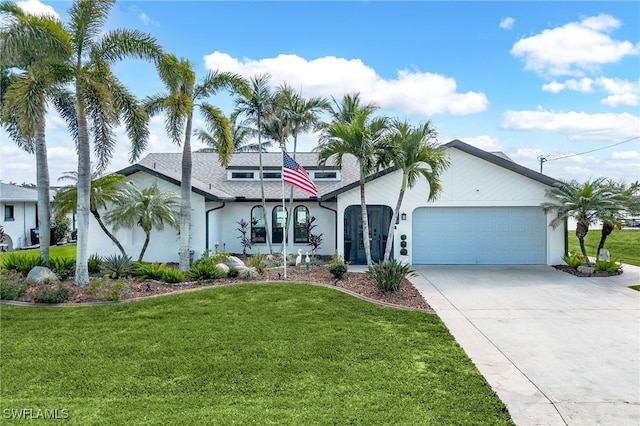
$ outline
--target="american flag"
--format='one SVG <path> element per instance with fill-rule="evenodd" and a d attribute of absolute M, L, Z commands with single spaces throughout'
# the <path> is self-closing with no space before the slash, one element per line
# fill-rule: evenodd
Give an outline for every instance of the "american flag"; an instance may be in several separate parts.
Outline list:
<path fill-rule="evenodd" d="M 314 183 L 312 182 L 304 168 L 301 166 L 285 152 L 283 150 L 283 178 L 284 182 L 289 183 L 301 189 L 310 193 L 315 196 L 317 196 L 318 190 Z"/>

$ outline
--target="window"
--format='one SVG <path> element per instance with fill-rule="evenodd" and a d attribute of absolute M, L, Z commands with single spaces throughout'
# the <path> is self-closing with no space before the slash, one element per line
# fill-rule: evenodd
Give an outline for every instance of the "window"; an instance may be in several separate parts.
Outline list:
<path fill-rule="evenodd" d="M 283 239 L 284 229 L 286 221 L 286 210 L 283 210 L 283 206 L 279 205 L 274 208 L 272 212 L 272 243 L 282 243 Z"/>
<path fill-rule="evenodd" d="M 254 173 L 252 172 L 232 172 L 231 174 L 231 178 L 234 179 L 253 179 L 254 177 Z"/>
<path fill-rule="evenodd" d="M 333 171 L 334 172 L 323 172 L 318 171 L 314 172 L 314 179 L 320 179 L 333 180 L 337 179 L 337 172 Z"/>
<path fill-rule="evenodd" d="M 309 213 L 307 207 L 303 206 L 297 206 L 294 210 L 294 216 L 295 220 L 294 225 L 294 243 L 308 243 L 309 240 L 308 231 L 306 227 L 307 217 L 308 219 Z"/>
<path fill-rule="evenodd" d="M 264 179 L 280 179 L 281 177 L 281 172 L 263 172 L 263 175 Z"/>
<path fill-rule="evenodd" d="M 7 221 L 13 221 L 15 220 L 14 215 L 14 206 L 12 205 L 5 205 L 4 212 L 4 220 Z"/>
<path fill-rule="evenodd" d="M 251 243 L 265 243 L 266 241 L 265 220 L 264 209 L 260 206 L 254 206 L 251 211 Z"/>

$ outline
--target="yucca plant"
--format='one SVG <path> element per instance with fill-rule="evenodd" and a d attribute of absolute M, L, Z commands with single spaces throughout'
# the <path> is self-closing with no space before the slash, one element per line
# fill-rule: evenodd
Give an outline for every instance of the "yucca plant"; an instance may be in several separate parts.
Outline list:
<path fill-rule="evenodd" d="M 404 264 L 392 258 L 391 260 L 383 262 L 370 266 L 367 272 L 369 276 L 373 277 L 376 282 L 378 289 L 385 294 L 396 292 L 401 288 L 404 278 L 408 278 L 417 275 L 414 271 L 410 269 L 408 264 Z"/>
<path fill-rule="evenodd" d="M 103 266 L 110 274 L 111 278 L 116 279 L 121 277 L 125 277 L 131 274 L 132 260 L 130 256 L 118 254 L 114 254 L 104 258 L 103 262 Z"/>

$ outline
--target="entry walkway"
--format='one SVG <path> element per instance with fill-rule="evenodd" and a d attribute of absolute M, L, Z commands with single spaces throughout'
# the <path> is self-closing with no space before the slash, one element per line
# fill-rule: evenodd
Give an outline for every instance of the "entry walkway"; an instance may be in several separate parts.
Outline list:
<path fill-rule="evenodd" d="M 627 285 L 640 283 L 640 268 L 627 266 L 623 275 L 606 278 L 579 278 L 547 266 L 413 266 L 419 275 L 410 279 L 444 322 L 452 334 L 508 408 L 516 425 L 640 425 L 640 292 L 629 289 Z"/>

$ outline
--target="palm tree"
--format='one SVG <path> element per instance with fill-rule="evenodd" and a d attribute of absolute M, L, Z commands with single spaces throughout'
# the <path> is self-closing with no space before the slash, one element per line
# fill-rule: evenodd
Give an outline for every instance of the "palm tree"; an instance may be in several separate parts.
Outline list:
<path fill-rule="evenodd" d="M 381 146 L 381 141 L 385 138 L 388 128 L 388 119 L 383 117 L 377 118 L 372 117 L 372 109 L 365 106 L 361 108 L 355 108 L 349 122 L 335 122 L 324 129 L 323 141 L 319 147 L 319 163 L 323 167 L 329 159 L 335 158 L 336 167 L 341 167 L 343 156 L 350 153 L 355 156 L 358 162 L 364 248 L 368 266 L 372 265 L 369 234 L 367 210 L 365 198 L 365 188 L 366 178 L 375 170 Z"/>
<path fill-rule="evenodd" d="M 593 181 L 589 180 L 581 185 L 577 180 L 565 181 L 559 181 L 557 185 L 546 191 L 546 196 L 552 201 L 543 203 L 542 207 L 545 212 L 556 212 L 556 217 L 549 223 L 554 229 L 570 218 L 577 220 L 576 233 L 586 265 L 591 267 L 591 263 L 585 248 L 584 239 L 589 230 L 589 226 L 595 222 L 607 212 L 617 208 L 616 194 L 604 185 L 605 178 L 598 178 Z"/>
<path fill-rule="evenodd" d="M 51 217 L 49 190 L 50 185 L 45 133 L 45 116 L 47 109 L 47 101 L 61 95 L 62 90 L 61 86 L 65 81 L 61 66 L 71 53 L 70 40 L 61 23 L 53 17 L 27 15 L 14 4 L 4 2 L 0 4 L 0 15 L 9 21 L 0 35 L 0 53 L 3 82 L 0 86 L 0 122 L 8 131 L 10 136 L 21 148 L 30 153 L 35 153 L 36 159 L 38 198 L 38 227 L 40 231 L 40 257 L 45 261 L 49 260 Z"/>
<path fill-rule="evenodd" d="M 402 180 L 400 190 L 389 228 L 383 261 L 389 261 L 396 221 L 398 217 L 404 195 L 407 187 L 412 189 L 421 175 L 429 183 L 429 191 L 428 200 L 433 202 L 441 190 L 440 177 L 441 173 L 449 167 L 450 163 L 446 148 L 437 144 L 437 132 L 431 125 L 429 121 L 414 127 L 405 121 L 394 120 L 390 136 L 382 148 L 382 154 L 380 164 L 385 167 L 393 166 L 402 171 Z"/>
<path fill-rule="evenodd" d="M 261 137 L 263 130 L 263 122 L 265 117 L 269 115 L 269 110 L 273 103 L 273 97 L 268 84 L 269 74 L 254 76 L 250 81 L 250 90 L 242 96 L 236 99 L 236 108 L 235 113 L 245 115 L 255 123 L 258 140 L 259 166 L 261 197 L 263 212 L 267 212 L 266 205 L 264 186 L 262 157 L 263 147 Z M 265 225 L 266 239 L 269 253 L 272 253 L 271 238 L 268 223 L 265 219 Z"/>
<path fill-rule="evenodd" d="M 234 153 L 249 152 L 258 152 L 258 144 L 250 142 L 249 140 L 255 133 L 254 129 L 248 126 L 246 120 L 238 120 L 238 115 L 234 113 L 229 116 L 229 121 L 231 128 Z M 205 136 L 200 138 L 202 142 L 206 143 L 209 147 L 200 149 L 195 152 L 206 153 L 217 152 L 215 147 L 219 144 L 215 137 L 209 137 Z M 263 152 L 266 151 L 264 143 L 263 145 Z"/>
<path fill-rule="evenodd" d="M 623 182 L 615 182 L 610 180 L 603 185 L 605 185 L 613 195 L 616 204 L 611 208 L 602 210 L 598 213 L 598 217 L 602 223 L 601 236 L 597 250 L 597 257 L 600 257 L 600 252 L 604 247 L 607 238 L 612 233 L 614 229 L 620 229 L 622 226 L 622 221 L 624 216 L 633 212 L 634 200 L 637 204 L 637 196 L 635 195 L 640 189 L 640 182 L 634 182 L 628 186 Z"/>
<path fill-rule="evenodd" d="M 103 176 L 96 172 L 93 172 L 91 182 L 90 211 L 103 231 L 113 242 L 118 248 L 123 256 L 127 254 L 120 242 L 108 229 L 102 219 L 99 210 L 106 209 L 108 203 L 116 203 L 120 194 L 120 190 L 125 176 L 117 174 L 111 174 Z M 60 214 L 66 214 L 74 211 L 77 205 L 77 184 L 72 184 L 58 190 L 53 202 L 53 208 Z M 59 180 L 69 180 L 77 183 L 77 172 L 66 172 Z"/>
<path fill-rule="evenodd" d="M 221 165 L 227 166 L 233 150 L 233 141 L 229 122 L 220 109 L 203 101 L 222 88 L 245 90 L 246 83 L 240 76 L 229 73 L 208 73 L 200 84 L 196 84 L 195 74 L 189 61 L 179 60 L 173 55 L 165 55 L 158 67 L 160 77 L 169 92 L 145 98 L 145 109 L 149 115 L 155 115 L 161 112 L 166 112 L 165 127 L 174 143 L 183 147 L 182 158 L 180 224 L 179 269 L 186 273 L 190 267 L 190 247 L 192 171 L 193 164 L 191 146 L 194 107 L 198 107 L 208 130 L 197 130 L 199 138 L 210 144 L 218 154 Z"/>
<path fill-rule="evenodd" d="M 174 209 L 181 205 L 175 193 L 161 191 L 156 181 L 152 186 L 142 189 L 138 188 L 133 182 L 128 182 L 125 188 L 119 191 L 118 202 L 107 214 L 105 218 L 108 223 L 113 225 L 115 232 L 121 228 L 132 228 L 137 225 L 141 227 L 145 234 L 145 241 L 137 261 L 142 261 L 149 242 L 152 229 L 163 230 L 166 224 L 178 230 L 179 224 L 179 213 Z"/>
<path fill-rule="evenodd" d="M 103 28 L 115 0 L 75 0 L 69 12 L 68 31 L 71 37 L 73 55 L 67 63 L 74 89 L 76 126 L 72 132 L 76 140 L 78 159 L 77 183 L 78 197 L 77 211 L 78 227 L 76 266 L 74 285 L 85 285 L 89 280 L 87 265 L 88 255 L 87 248 L 89 227 L 91 170 L 91 151 L 90 132 L 93 138 L 93 150 L 97 157 L 96 171 L 101 172 L 106 168 L 115 148 L 113 127 L 123 121 L 131 145 L 130 160 L 135 161 L 146 146 L 148 134 L 148 115 L 111 71 L 111 64 L 128 57 L 158 62 L 163 54 L 154 38 L 135 30 L 120 29 L 106 32 Z"/>
<path fill-rule="evenodd" d="M 333 103 L 334 104 L 329 106 L 329 111 L 332 118 L 332 123 L 346 123 L 351 121 L 356 113 L 360 111 L 366 111 L 373 114 L 378 108 L 378 106 L 372 102 L 368 103 L 364 103 L 360 98 L 360 93 L 354 93 L 352 94 L 345 94 L 341 100 L 339 101 L 332 97 Z"/>

